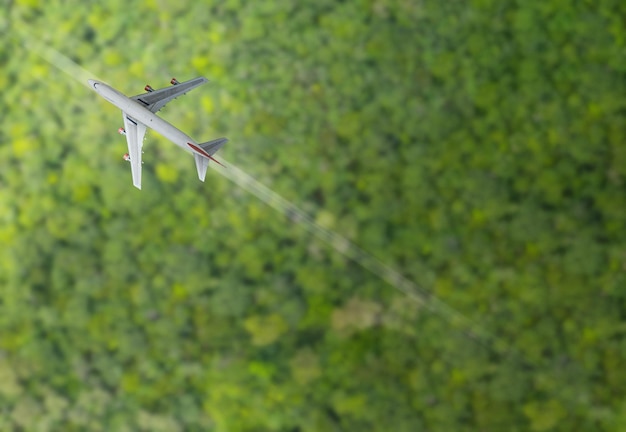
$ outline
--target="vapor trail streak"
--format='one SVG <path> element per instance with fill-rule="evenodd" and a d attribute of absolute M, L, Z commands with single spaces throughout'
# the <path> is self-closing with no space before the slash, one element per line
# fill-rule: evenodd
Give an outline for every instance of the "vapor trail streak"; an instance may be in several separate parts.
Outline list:
<path fill-rule="evenodd" d="M 332 247 L 337 251 L 360 265 L 382 279 L 414 301 L 422 305 L 445 319 L 452 325 L 477 341 L 491 345 L 496 339 L 467 317 L 454 309 L 432 294 L 424 290 L 395 270 L 380 260 L 339 234 L 321 226 L 298 207 L 256 180 L 234 165 L 219 158 L 227 164 L 228 168 L 224 169 L 214 164 L 209 164 L 213 169 L 281 213 L 286 217 L 300 224 L 317 237 Z M 103 81 L 55 49 L 27 40 L 26 47 L 40 56 L 75 80 L 88 87 L 87 79 L 97 79 Z"/>
<path fill-rule="evenodd" d="M 89 88 L 88 79 L 95 79 L 99 81 L 106 82 L 88 71 L 63 54 L 52 48 L 30 40 L 25 39 L 25 45 L 28 50 L 37 54 L 54 66 L 88 88 Z"/>
<path fill-rule="evenodd" d="M 213 169 L 252 194 L 291 220 L 300 224 L 310 232 L 340 253 L 363 267 L 390 284 L 413 300 L 446 319 L 451 324 L 466 331 L 469 336 L 476 337 L 480 339 L 491 339 L 491 337 L 475 323 L 430 293 L 422 289 L 415 283 L 403 276 L 403 275 L 341 235 L 322 226 L 315 222 L 313 218 L 307 214 L 298 207 L 258 181 L 233 164 L 220 158 L 228 168 L 223 168 L 213 164 L 209 164 Z"/>

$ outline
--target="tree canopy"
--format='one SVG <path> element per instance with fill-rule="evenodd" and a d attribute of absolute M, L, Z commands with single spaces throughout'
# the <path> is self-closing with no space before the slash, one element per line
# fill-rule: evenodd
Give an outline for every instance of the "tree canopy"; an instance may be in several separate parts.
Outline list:
<path fill-rule="evenodd" d="M 626 430 L 626 128 L 626 28 L 626 4 L 617 0 L 590 2 L 528 0 L 524 2 L 367 0 L 287 2 L 200 1 L 84 2 L 13 0 L 0 13 L 0 114 L 0 429 L 20 431 L 184 431 L 349 431 L 358 430 L 429 431 Z M 115 132 L 122 123 L 121 112 L 80 83 L 87 71 L 128 95 L 140 93 L 147 81 L 155 88 L 202 75 L 212 82 L 171 103 L 159 114 L 200 142 L 226 135 L 231 140 L 218 155 L 310 215 L 311 223 L 270 206 L 213 170 L 199 183 L 191 157 L 149 130 L 144 148 L 143 191 L 133 189 L 123 139 Z M 426 292 L 420 303 L 369 267 L 377 258 Z M 360 247 L 351 254 L 326 244 L 315 225 Z"/>

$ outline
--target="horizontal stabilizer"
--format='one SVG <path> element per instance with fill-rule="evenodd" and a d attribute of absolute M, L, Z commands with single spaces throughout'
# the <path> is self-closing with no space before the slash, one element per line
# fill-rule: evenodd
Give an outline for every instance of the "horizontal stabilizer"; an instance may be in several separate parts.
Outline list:
<path fill-rule="evenodd" d="M 193 154 L 196 166 L 199 179 L 204 182 L 209 162 L 209 159 L 206 158 L 196 153 Z"/>
<path fill-rule="evenodd" d="M 195 161 L 199 179 L 204 182 L 209 162 L 210 159 L 223 166 L 221 163 L 212 157 L 228 140 L 227 138 L 220 138 L 211 141 L 199 144 L 188 143 L 188 145 L 193 151 Z"/>
<path fill-rule="evenodd" d="M 204 151 L 210 155 L 212 155 L 216 153 L 224 144 L 228 142 L 228 138 L 219 138 L 214 140 L 199 144 L 199 148 L 200 146 Z"/>

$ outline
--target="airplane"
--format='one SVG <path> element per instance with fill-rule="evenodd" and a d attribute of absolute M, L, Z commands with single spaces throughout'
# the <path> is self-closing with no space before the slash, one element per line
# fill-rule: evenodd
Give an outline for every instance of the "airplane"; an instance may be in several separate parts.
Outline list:
<path fill-rule="evenodd" d="M 132 97 L 128 97 L 105 83 L 92 79 L 88 80 L 89 85 L 102 97 L 122 110 L 124 127 L 119 129 L 119 133 L 126 136 L 128 149 L 128 153 L 124 155 L 124 159 L 130 162 L 133 185 L 141 190 L 142 160 L 142 151 L 144 136 L 147 128 L 154 130 L 180 147 L 193 154 L 199 179 L 204 182 L 209 162 L 211 160 L 223 166 L 220 162 L 211 157 L 229 140 L 225 138 L 220 138 L 203 143 L 198 143 L 171 124 L 155 114 L 170 101 L 207 82 L 207 78 L 199 77 L 183 82 L 179 82 L 174 78 L 170 81 L 173 86 L 156 90 L 147 84 L 144 90 L 147 92 Z"/>

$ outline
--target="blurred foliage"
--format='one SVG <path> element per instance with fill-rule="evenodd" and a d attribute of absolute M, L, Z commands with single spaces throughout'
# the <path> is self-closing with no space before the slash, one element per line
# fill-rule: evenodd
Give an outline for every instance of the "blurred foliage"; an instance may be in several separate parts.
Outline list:
<path fill-rule="evenodd" d="M 69 4 L 63 1 L 12 0 L 0 11 L 0 88 L 0 430 L 48 431 L 317 430 L 470 431 L 626 430 L 626 131 L 626 7 L 623 1 L 435 1 L 372 0 L 298 2 L 106 1 Z M 197 180 L 192 158 L 153 132 L 146 141 L 143 192 L 132 188 L 123 139 L 114 133 L 122 122 L 118 110 L 30 50 L 35 41 L 53 47 L 126 94 L 139 93 L 145 84 L 204 75 L 213 82 L 167 106 L 162 115 L 201 142 L 224 134 L 232 140 L 220 154 L 313 215 L 317 221 L 351 239 L 495 334 L 493 341 L 476 340 L 333 251 L 284 217 L 211 171 L 204 185 Z"/>

